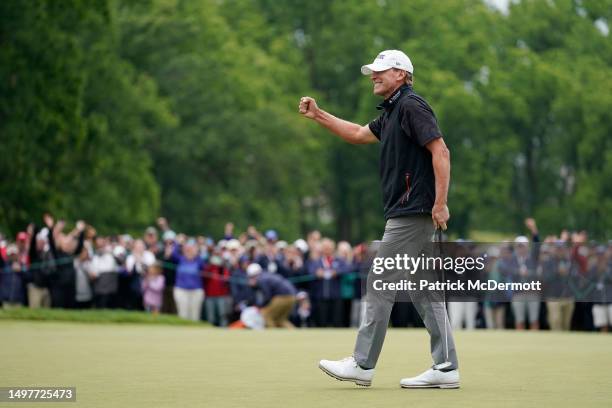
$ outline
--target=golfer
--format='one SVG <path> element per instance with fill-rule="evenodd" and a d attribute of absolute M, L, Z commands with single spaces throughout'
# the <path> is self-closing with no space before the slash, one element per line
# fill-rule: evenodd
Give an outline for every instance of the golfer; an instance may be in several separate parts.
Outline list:
<path fill-rule="evenodd" d="M 444 142 L 434 114 L 427 102 L 412 91 L 413 65 L 407 55 L 397 49 L 380 52 L 372 64 L 362 66 L 361 72 L 373 81 L 373 93 L 385 99 L 378 107 L 381 112 L 380 116 L 364 126 L 342 120 L 319 108 L 313 98 L 306 96 L 300 99 L 299 113 L 315 121 L 349 143 L 360 144 L 380 142 L 380 174 L 386 223 L 384 235 L 377 256 L 384 252 L 391 256 L 391 249 L 409 248 L 409 256 L 417 256 L 430 246 L 436 228 L 446 229 L 449 218 L 447 199 L 450 176 L 450 154 Z M 321 360 L 319 366 L 324 372 L 339 380 L 353 382 L 358 385 L 370 386 L 382 347 L 395 297 L 368 290 L 365 296 L 365 311 L 361 322 L 353 355 L 340 361 Z M 401 379 L 400 386 L 406 388 L 459 388 L 458 360 L 444 302 L 425 294 L 425 299 L 412 299 L 431 337 L 432 367 L 417 377 Z"/>

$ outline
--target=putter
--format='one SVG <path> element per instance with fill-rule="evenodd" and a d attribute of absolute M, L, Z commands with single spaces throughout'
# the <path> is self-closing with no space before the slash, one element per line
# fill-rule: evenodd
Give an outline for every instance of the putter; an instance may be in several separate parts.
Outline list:
<path fill-rule="evenodd" d="M 433 369 L 437 370 L 441 370 L 452 366 L 452 364 L 449 360 L 448 341 L 448 327 L 450 324 L 448 317 L 445 293 L 445 289 L 443 289 L 443 298 L 444 312 L 445 322 L 444 326 L 445 348 L 445 361 L 442 363 L 434 365 Z M 434 233 L 433 242 L 438 243 L 439 256 L 442 256 L 442 231 L 441 227 L 436 227 L 436 231 Z M 442 270 L 443 282 L 445 282 L 445 270 L 443 267 Z"/>

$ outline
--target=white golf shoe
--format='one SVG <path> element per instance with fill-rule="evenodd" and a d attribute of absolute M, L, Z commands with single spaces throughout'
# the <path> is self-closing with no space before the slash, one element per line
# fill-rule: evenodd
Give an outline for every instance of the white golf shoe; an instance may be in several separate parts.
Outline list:
<path fill-rule="evenodd" d="M 454 370 L 445 372 L 431 368 L 418 376 L 410 378 L 405 378 L 400 381 L 400 386 L 403 388 L 439 388 L 450 389 L 459 388 L 460 385 L 459 374 L 458 370 Z"/>
<path fill-rule="evenodd" d="M 363 369 L 356 363 L 355 359 L 351 356 L 338 361 L 326 360 L 321 360 L 319 363 L 319 368 L 324 372 L 337 380 L 353 382 L 357 385 L 364 386 L 371 386 L 373 376 L 375 369 L 371 369 L 367 370 Z"/>

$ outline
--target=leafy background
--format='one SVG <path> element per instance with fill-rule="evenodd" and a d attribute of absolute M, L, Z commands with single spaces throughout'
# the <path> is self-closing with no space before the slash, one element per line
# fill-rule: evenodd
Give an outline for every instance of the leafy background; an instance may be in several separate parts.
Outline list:
<path fill-rule="evenodd" d="M 358 70 L 382 49 L 398 48 L 406 51 L 415 64 L 415 90 L 432 104 L 452 155 L 451 231 L 465 237 L 473 230 L 516 231 L 525 216 L 535 215 L 543 231 L 557 231 L 563 227 L 587 230 L 598 239 L 612 236 L 612 45 L 608 26 L 612 12 L 611 0 L 527 0 L 511 2 L 505 12 L 479 0 L 401 1 L 144 0 L 132 1 L 98 0 L 32 1 L 5 0 L 0 3 L 0 230 L 13 234 L 47 210 L 71 220 L 84 219 L 106 233 L 139 232 L 159 215 L 167 216 L 176 230 L 219 236 L 227 219 L 242 227 L 277 228 L 285 238 L 293 239 L 314 227 L 329 235 L 355 241 L 379 237 L 383 225 L 376 145 L 355 147 L 341 142 L 297 114 L 297 99 L 305 94 L 317 97 L 322 108 L 349 120 L 366 123 L 377 115 L 369 81 Z"/>

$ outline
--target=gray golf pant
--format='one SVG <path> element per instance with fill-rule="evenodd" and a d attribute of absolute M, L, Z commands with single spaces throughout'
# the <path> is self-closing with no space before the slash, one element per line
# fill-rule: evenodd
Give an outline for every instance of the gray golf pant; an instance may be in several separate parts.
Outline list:
<path fill-rule="evenodd" d="M 382 348 L 389 322 L 391 311 L 396 299 L 396 293 L 391 291 L 376 291 L 372 289 L 372 281 L 383 276 L 373 274 L 370 268 L 367 280 L 364 308 L 353 355 L 356 361 L 362 368 L 370 369 L 375 367 Z M 430 215 L 417 215 L 389 219 L 386 224 L 383 239 L 375 256 L 380 257 L 393 257 L 397 254 L 405 254 L 415 258 L 421 254 L 430 255 L 433 250 L 432 238 L 434 231 L 433 223 Z M 434 365 L 440 364 L 448 361 L 453 365 L 449 368 L 458 368 L 458 362 L 451 327 L 446 311 L 442 296 L 439 292 L 423 291 L 409 292 L 410 298 L 422 319 L 430 335 L 430 341 L 431 353 Z M 418 283 L 419 270 L 411 277 L 416 279 Z"/>

